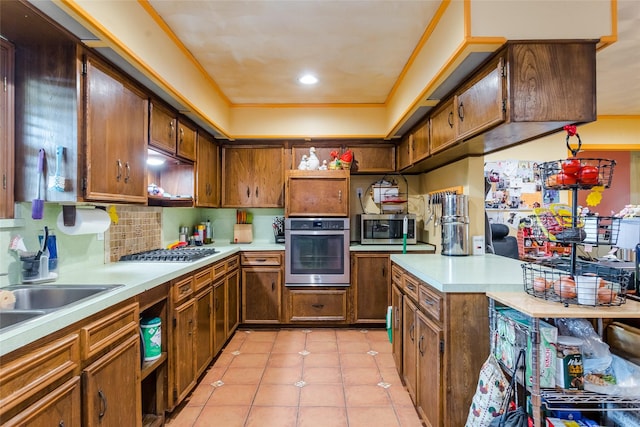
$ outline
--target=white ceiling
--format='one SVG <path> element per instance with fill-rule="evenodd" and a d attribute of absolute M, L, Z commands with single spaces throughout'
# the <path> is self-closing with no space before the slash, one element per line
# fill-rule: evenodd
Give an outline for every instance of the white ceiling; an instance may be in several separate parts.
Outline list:
<path fill-rule="evenodd" d="M 179 1 L 149 0 L 150 4 L 191 54 L 216 83 L 231 104 L 377 104 L 385 102 L 441 0 L 399 1 L 377 0 L 289 0 Z M 640 115 L 640 0 L 618 0 L 618 41 L 597 54 L 597 115 Z M 300 74 L 307 71 L 315 73 L 321 81 L 312 87 L 301 86 L 296 79 Z"/>

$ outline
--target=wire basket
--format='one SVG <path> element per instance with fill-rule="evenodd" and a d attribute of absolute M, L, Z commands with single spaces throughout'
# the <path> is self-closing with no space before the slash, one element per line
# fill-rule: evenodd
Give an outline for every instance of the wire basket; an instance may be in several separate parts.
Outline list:
<path fill-rule="evenodd" d="M 610 187 L 612 179 L 615 161 L 611 160 L 595 158 L 571 158 L 567 159 L 545 162 L 540 165 L 540 170 L 543 188 L 555 190 L 584 189 L 590 189 L 597 186 Z"/>
<path fill-rule="evenodd" d="M 617 243 L 620 227 L 621 218 L 613 217 L 564 215 L 555 213 L 549 209 L 542 208 L 536 211 L 536 215 L 530 216 L 531 220 L 531 229 L 532 237 L 539 241 L 547 241 L 568 244 L 573 243 L 595 245 L 614 245 Z"/>
<path fill-rule="evenodd" d="M 571 304 L 593 306 L 617 306 L 625 303 L 627 290 L 632 276 L 632 272 L 595 264 L 584 263 L 576 264 L 573 277 L 569 265 L 556 264 L 556 268 L 532 263 L 522 265 L 524 286 L 526 292 L 535 297 L 550 301 L 560 302 L 567 306 Z"/>

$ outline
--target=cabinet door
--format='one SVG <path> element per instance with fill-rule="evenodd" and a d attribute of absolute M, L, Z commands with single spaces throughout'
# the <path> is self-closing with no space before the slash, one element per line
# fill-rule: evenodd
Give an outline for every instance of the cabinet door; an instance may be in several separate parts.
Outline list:
<path fill-rule="evenodd" d="M 220 202 L 220 162 L 219 149 L 213 138 L 207 134 L 202 132 L 198 134 L 196 170 L 196 206 L 201 207 L 217 207 Z"/>
<path fill-rule="evenodd" d="M 402 364 L 403 368 L 403 378 L 408 391 L 413 402 L 416 404 L 417 376 L 417 341 L 416 318 L 416 306 L 408 297 L 404 297 L 403 300 L 403 360 Z"/>
<path fill-rule="evenodd" d="M 458 93 L 455 98 L 456 102 L 458 126 L 457 135 L 459 139 L 468 137 L 500 123 L 505 120 L 505 106 L 503 66 L 503 57 L 499 56 L 488 64 L 485 69 Z"/>
<path fill-rule="evenodd" d="M 359 145 L 348 147 L 353 153 L 353 163 L 351 167 L 351 172 L 366 173 L 383 173 L 394 172 L 396 167 L 395 156 L 395 146 L 390 144 L 384 144 L 380 143 L 375 145 Z"/>
<path fill-rule="evenodd" d="M 284 201 L 283 195 L 284 185 L 283 169 L 284 161 L 284 151 L 282 147 L 223 147 L 222 174 L 223 180 L 222 207 L 283 207 Z"/>
<path fill-rule="evenodd" d="M 141 93 L 134 89 L 112 70 L 92 60 L 88 60 L 87 65 L 85 97 L 86 165 L 87 176 L 86 183 L 85 198 L 90 200 L 123 201 L 146 203 L 146 161 L 147 101 Z"/>
<path fill-rule="evenodd" d="M 213 307 L 214 325 L 214 353 L 218 353 L 222 348 L 228 337 L 226 333 L 225 316 L 226 318 L 225 307 L 225 282 L 224 279 L 214 283 Z"/>
<path fill-rule="evenodd" d="M 230 337 L 237 328 L 240 320 L 240 288 L 239 271 L 235 270 L 227 274 L 225 281 L 226 281 L 226 288 L 227 292 L 226 303 L 227 304 L 226 309 L 227 318 L 226 325 L 226 338 Z"/>
<path fill-rule="evenodd" d="M 196 127 L 183 121 L 178 120 L 178 130 L 176 151 L 177 155 L 183 158 L 194 161 L 196 160 L 197 131 Z"/>
<path fill-rule="evenodd" d="M 413 136 L 414 135 L 410 134 L 404 137 L 403 137 L 400 143 L 397 147 L 397 170 L 400 171 L 407 167 L 411 165 L 411 148 L 413 144 Z"/>
<path fill-rule="evenodd" d="M 196 382 L 196 369 L 195 346 L 194 335 L 196 326 L 195 323 L 196 309 L 195 300 L 191 299 L 174 309 L 174 313 L 173 348 L 172 347 L 173 359 L 174 387 L 173 393 L 170 393 L 174 404 L 180 402 L 189 392 Z"/>
<path fill-rule="evenodd" d="M 390 258 L 388 254 L 352 254 L 353 264 L 353 282 L 352 291 L 355 295 L 354 301 L 355 323 L 378 323 L 386 321 L 386 315 L 389 304 L 389 291 L 391 283 L 390 272 Z"/>
<path fill-rule="evenodd" d="M 252 206 L 257 207 L 284 207 L 284 149 L 280 147 L 271 147 L 269 148 L 261 148 L 253 150 L 253 174 L 254 182 L 252 191 L 254 196 Z"/>
<path fill-rule="evenodd" d="M 411 155 L 411 161 L 415 163 L 429 156 L 429 123 L 430 122 L 426 121 L 417 128 L 413 133 L 413 143 Z"/>
<path fill-rule="evenodd" d="M 244 323 L 279 323 L 281 311 L 281 298 L 282 272 L 281 268 L 265 267 L 242 268 L 242 319 Z"/>
<path fill-rule="evenodd" d="M 196 377 L 200 375 L 207 367 L 213 356 L 213 336 L 212 332 L 213 322 L 213 292 L 210 286 L 195 297 L 196 303 L 197 322 L 195 339 L 196 355 Z"/>
<path fill-rule="evenodd" d="M 435 323 L 427 319 L 419 310 L 417 313 L 417 365 L 418 369 L 417 392 L 417 401 L 416 406 L 419 414 L 428 426 L 438 426 L 442 425 L 442 397 L 443 393 L 442 380 L 442 353 L 441 349 L 442 331 Z"/>
<path fill-rule="evenodd" d="M 400 375 L 402 375 L 403 369 L 403 354 L 402 350 L 403 334 L 402 335 L 403 329 L 402 321 L 403 315 L 403 295 L 399 288 L 395 284 L 392 288 L 392 307 L 393 311 L 392 316 L 392 352 L 396 367 Z"/>
<path fill-rule="evenodd" d="M 349 215 L 349 194 L 350 176 L 348 171 L 304 171 L 292 170 L 287 172 L 285 216 L 322 216 L 343 217 Z"/>
<path fill-rule="evenodd" d="M 20 414 L 3 423 L 3 427 L 25 426 L 34 427 L 49 427 L 53 426 L 72 427 L 81 427 L 81 402 L 80 377 L 77 376 L 58 387 L 41 399 L 21 412 Z"/>
<path fill-rule="evenodd" d="M 141 426 L 140 356 L 139 335 L 134 335 L 83 370 L 83 384 L 84 388 L 83 405 L 83 425 L 90 426 L 118 427 L 127 426 Z"/>
<path fill-rule="evenodd" d="M 436 153 L 451 145 L 455 142 L 456 134 L 456 116 L 454 112 L 454 103 L 453 99 L 445 101 L 431 116 L 430 121 L 430 149 L 432 154 Z"/>
<path fill-rule="evenodd" d="M 168 109 L 162 106 L 157 103 L 151 102 L 150 105 L 149 145 L 153 147 L 158 148 L 171 154 L 175 154 L 176 150 L 177 120 L 176 115 Z"/>
<path fill-rule="evenodd" d="M 0 163 L 0 218 L 13 218 L 14 214 L 14 113 L 15 109 L 14 104 L 14 50 L 13 45 L 3 39 L 0 39 L 0 77 L 5 85 L 5 89 L 0 92 L 0 150 L 3 154 Z"/>

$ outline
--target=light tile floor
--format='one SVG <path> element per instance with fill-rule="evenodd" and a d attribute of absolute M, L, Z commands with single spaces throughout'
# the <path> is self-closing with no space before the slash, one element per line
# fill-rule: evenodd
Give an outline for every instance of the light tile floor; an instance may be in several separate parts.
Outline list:
<path fill-rule="evenodd" d="M 236 333 L 187 400 L 168 417 L 167 427 L 316 427 L 422 427 L 421 423 L 410 398 L 398 375 L 391 352 L 386 330 L 320 329 L 285 329 L 277 331 L 241 330 Z"/>

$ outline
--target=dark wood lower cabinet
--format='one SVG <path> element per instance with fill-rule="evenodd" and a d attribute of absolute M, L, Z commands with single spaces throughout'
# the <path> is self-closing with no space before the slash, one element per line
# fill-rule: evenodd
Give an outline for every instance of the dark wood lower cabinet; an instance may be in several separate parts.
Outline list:
<path fill-rule="evenodd" d="M 81 398 L 80 377 L 78 376 L 73 378 L 57 388 L 35 403 L 24 410 L 18 415 L 2 424 L 4 427 L 18 426 L 41 427 L 59 426 L 70 427 L 81 427 Z"/>
<path fill-rule="evenodd" d="M 403 319 L 402 364 L 403 368 L 402 373 L 402 378 L 415 406 L 416 402 L 417 376 L 417 359 L 416 350 L 417 346 L 416 313 L 417 307 L 409 298 L 404 298 L 403 305 Z"/>
<path fill-rule="evenodd" d="M 442 426 L 442 396 L 443 392 L 442 369 L 442 349 L 440 344 L 442 340 L 442 332 L 439 326 L 430 320 L 422 312 L 416 311 L 417 331 L 417 387 L 416 406 L 419 414 L 428 426 Z"/>
<path fill-rule="evenodd" d="M 477 383 L 477 376 L 489 353 L 488 303 L 484 293 L 443 293 L 393 264 L 392 305 L 395 313 L 401 315 L 401 331 L 396 331 L 394 316 L 394 333 L 393 356 L 402 378 L 422 420 L 428 427 L 459 427 L 465 424 Z"/>
<path fill-rule="evenodd" d="M 140 369 L 140 349 L 139 338 L 137 334 L 132 336 L 102 357 L 84 369 L 82 374 L 84 391 L 83 416 L 85 426 L 120 427 L 126 426 L 140 427 L 142 422 L 141 418 Z"/>
<path fill-rule="evenodd" d="M 354 295 L 353 299 L 354 323 L 385 323 L 387 310 L 389 305 L 390 287 L 391 282 L 390 277 L 390 258 L 388 253 L 355 253 L 351 255 L 352 261 L 352 291 Z"/>

